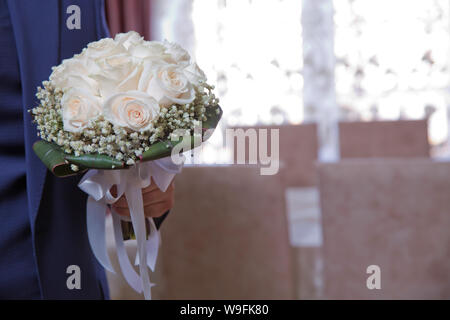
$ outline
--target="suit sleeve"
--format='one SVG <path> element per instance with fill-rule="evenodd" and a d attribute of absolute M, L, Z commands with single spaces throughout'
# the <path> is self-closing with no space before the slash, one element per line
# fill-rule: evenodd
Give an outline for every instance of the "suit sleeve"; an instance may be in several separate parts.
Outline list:
<path fill-rule="evenodd" d="M 98 12 L 99 20 L 98 18 L 96 26 L 97 30 L 97 35 L 99 39 L 109 37 L 111 37 L 109 29 L 106 18 L 106 14 L 105 1 L 103 0 L 96 0 L 95 2 Z"/>

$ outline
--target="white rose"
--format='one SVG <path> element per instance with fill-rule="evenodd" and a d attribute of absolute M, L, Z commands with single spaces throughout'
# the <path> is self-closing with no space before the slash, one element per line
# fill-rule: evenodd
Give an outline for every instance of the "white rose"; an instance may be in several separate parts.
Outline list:
<path fill-rule="evenodd" d="M 195 92 L 194 88 L 185 75 L 182 69 L 177 66 L 172 64 L 158 65 L 147 64 L 144 69 L 140 78 L 138 87 L 140 91 L 146 92 L 153 97 L 162 105 L 168 105 L 173 103 L 182 104 L 186 104 L 192 102 L 195 98 Z"/>
<path fill-rule="evenodd" d="M 90 67 L 87 60 L 80 56 L 78 56 L 73 58 L 64 60 L 61 65 L 54 68 L 50 78 L 51 83 L 57 88 L 63 89 L 73 87 L 82 88 L 88 90 L 93 94 L 97 94 L 98 89 L 97 84 L 94 80 L 89 78 L 89 71 Z"/>
<path fill-rule="evenodd" d="M 112 96 L 106 101 L 103 107 L 103 114 L 107 120 L 116 125 L 136 131 L 145 131 L 150 129 L 153 127 L 153 123 L 158 117 L 160 108 L 156 100 L 145 93 L 138 91 L 131 91 L 123 93 L 119 93 Z"/>
<path fill-rule="evenodd" d="M 129 53 L 134 57 L 140 59 L 152 60 L 157 61 L 157 60 L 166 61 L 171 61 L 172 59 L 171 55 L 166 52 L 166 48 L 161 42 L 153 41 L 145 41 L 139 44 L 133 45 L 128 48 Z"/>
<path fill-rule="evenodd" d="M 79 88 L 71 88 L 65 92 L 61 100 L 63 124 L 65 131 L 74 132 L 79 132 L 87 125 L 89 120 L 94 119 L 99 115 L 101 110 L 98 98 L 92 95 L 89 91 Z"/>
<path fill-rule="evenodd" d="M 126 53 L 126 49 L 121 43 L 117 42 L 110 38 L 105 38 L 98 41 L 93 42 L 89 43 L 86 50 L 83 50 L 83 56 L 85 56 L 89 59 L 96 61 L 95 60 L 122 53 Z"/>
<path fill-rule="evenodd" d="M 115 35 L 114 41 L 121 44 L 127 49 L 131 46 L 135 46 L 144 42 L 144 40 L 142 36 L 138 33 L 134 31 L 130 31 L 126 33 L 119 33 Z"/>
<path fill-rule="evenodd" d="M 190 62 L 191 58 L 188 52 L 179 45 L 175 43 L 169 42 L 165 39 L 163 43 L 166 48 L 166 52 L 171 56 L 172 60 L 167 62 L 178 64 L 187 64 Z"/>
<path fill-rule="evenodd" d="M 142 71 L 142 64 L 135 59 L 127 52 L 104 57 L 96 60 L 98 71 L 94 74 L 89 75 L 93 79 L 95 79 L 98 84 L 100 94 L 103 98 L 107 98 L 113 94 L 120 92 L 124 92 L 132 90 L 137 90 L 138 86 L 138 82 Z"/>
<path fill-rule="evenodd" d="M 207 78 L 203 71 L 200 69 L 196 63 L 192 63 L 183 69 L 185 75 L 192 84 L 197 86 L 201 82 L 206 82 Z"/>

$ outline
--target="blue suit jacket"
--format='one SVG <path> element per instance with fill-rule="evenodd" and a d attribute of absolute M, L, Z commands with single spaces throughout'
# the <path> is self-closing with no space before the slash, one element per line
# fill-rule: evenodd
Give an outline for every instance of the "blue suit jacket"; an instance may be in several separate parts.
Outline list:
<path fill-rule="evenodd" d="M 37 105 L 35 95 L 37 86 L 50 75 L 52 66 L 58 65 L 61 60 L 81 51 L 89 42 L 108 36 L 104 13 L 104 4 L 102 0 L 47 0 L 43 1 L 7 0 L 18 54 L 22 91 L 25 139 L 26 175 L 28 203 L 28 212 L 30 221 L 34 261 L 41 298 L 72 299 L 95 299 L 108 298 L 108 291 L 104 271 L 98 264 L 92 254 L 87 237 L 85 213 L 86 207 L 86 196 L 77 186 L 80 177 L 59 179 L 50 174 L 32 150 L 33 143 L 38 139 L 35 126 L 31 121 L 27 110 Z M 65 11 L 70 4 L 77 4 L 81 10 L 81 30 L 67 30 L 66 19 L 70 16 Z M 66 283 L 68 275 L 66 272 L 68 265 L 78 265 L 81 270 L 81 289 L 68 290 Z M 0 269 L 1 276 L 6 276 Z"/>

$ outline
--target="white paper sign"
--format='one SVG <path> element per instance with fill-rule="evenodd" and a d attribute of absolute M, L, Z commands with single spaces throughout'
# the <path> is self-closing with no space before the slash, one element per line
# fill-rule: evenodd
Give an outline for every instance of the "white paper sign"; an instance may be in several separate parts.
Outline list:
<path fill-rule="evenodd" d="M 322 234 L 321 217 L 319 197 L 319 193 L 317 188 L 287 188 L 285 194 L 287 213 L 287 217 L 289 225 L 289 236 L 292 247 L 320 247 L 322 244 Z"/>

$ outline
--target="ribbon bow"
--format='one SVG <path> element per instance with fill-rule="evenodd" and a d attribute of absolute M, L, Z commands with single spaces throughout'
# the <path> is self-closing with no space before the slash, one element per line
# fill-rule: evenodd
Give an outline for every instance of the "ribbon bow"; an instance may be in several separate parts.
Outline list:
<path fill-rule="evenodd" d="M 169 156 L 162 159 L 139 163 L 129 169 L 117 170 L 99 170 L 91 169 L 83 177 L 78 186 L 89 195 L 87 202 L 87 229 L 89 241 L 94 254 L 97 259 L 103 267 L 111 272 L 116 273 L 108 256 L 106 245 L 105 230 L 106 214 L 110 205 L 116 202 L 122 195 L 126 196 L 131 219 L 119 215 L 111 210 L 113 221 L 114 236 L 119 264 L 123 275 L 129 285 L 136 291 L 144 294 L 145 299 L 151 300 L 151 288 L 154 284 L 150 282 L 147 266 L 154 272 L 160 241 L 160 235 L 152 219 L 149 219 L 150 227 L 150 232 L 148 240 L 146 234 L 145 219 L 141 189 L 148 187 L 151 183 L 151 176 L 161 191 L 165 192 L 175 175 L 181 171 L 181 165 L 174 164 Z M 139 275 L 135 270 L 129 260 L 125 249 L 121 226 L 121 220 L 127 221 L 131 220 L 136 237 L 137 245 L 137 251 L 135 265 L 139 265 Z M 117 188 L 117 197 L 113 196 L 110 191 L 114 184 Z"/>

